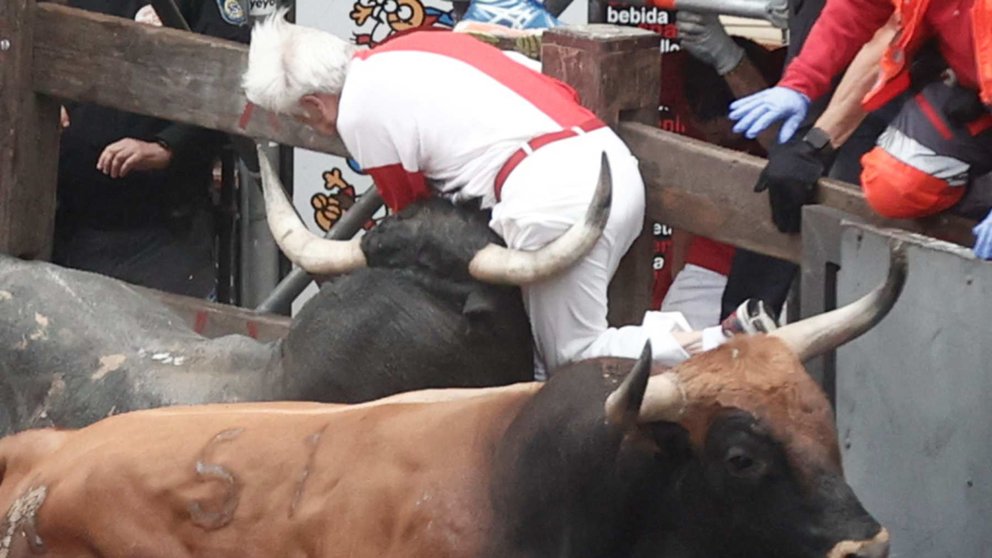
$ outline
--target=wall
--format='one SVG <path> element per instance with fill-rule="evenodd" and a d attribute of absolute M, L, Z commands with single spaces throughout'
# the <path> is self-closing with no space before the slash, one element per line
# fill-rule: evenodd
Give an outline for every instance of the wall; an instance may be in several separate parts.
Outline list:
<path fill-rule="evenodd" d="M 886 275 L 888 238 L 897 237 L 908 241 L 909 274 L 904 291 L 890 314 L 875 329 L 837 351 L 835 372 L 837 419 L 846 475 L 865 506 L 892 534 L 892 556 L 927 558 L 992 558 L 992 454 L 992 376 L 989 365 L 992 360 L 992 265 L 974 259 L 968 249 L 907 233 L 882 233 L 848 227 L 841 233 L 837 296 L 839 306 L 865 293 Z"/>

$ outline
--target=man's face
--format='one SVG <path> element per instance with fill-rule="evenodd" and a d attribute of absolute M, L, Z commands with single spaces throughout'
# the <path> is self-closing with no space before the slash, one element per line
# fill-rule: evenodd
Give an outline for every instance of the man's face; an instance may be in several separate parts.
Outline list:
<path fill-rule="evenodd" d="M 301 98 L 299 103 L 301 110 L 294 116 L 297 120 L 324 135 L 335 135 L 339 101 L 339 96 L 325 93 L 316 94 L 308 94 Z"/>

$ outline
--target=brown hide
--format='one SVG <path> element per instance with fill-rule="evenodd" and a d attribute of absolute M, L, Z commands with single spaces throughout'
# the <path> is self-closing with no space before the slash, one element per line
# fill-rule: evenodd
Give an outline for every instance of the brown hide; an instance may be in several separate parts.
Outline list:
<path fill-rule="evenodd" d="M 536 387 L 526 384 L 505 388 L 426 393 L 352 406 L 299 403 L 266 403 L 164 408 L 112 417 L 76 432 L 30 431 L 0 440 L 0 458 L 7 468 L 0 489 L 0 509 L 9 510 L 1 528 L 0 556 L 32 556 L 31 544 L 53 556 L 132 556 L 144 558 L 190 556 L 317 556 L 331 558 L 458 558 L 476 555 L 488 518 L 489 465 L 495 442 Z"/>
<path fill-rule="evenodd" d="M 751 413 L 772 436 L 782 444 L 791 463 L 802 479 L 809 479 L 814 471 L 840 473 L 840 455 L 832 411 L 823 390 L 814 382 L 793 352 L 779 339 L 765 335 L 735 336 L 718 349 L 695 355 L 675 369 L 689 403 L 680 423 L 686 428 L 695 447 L 702 448 L 711 424 L 720 413 L 730 409 L 738 409 Z"/>

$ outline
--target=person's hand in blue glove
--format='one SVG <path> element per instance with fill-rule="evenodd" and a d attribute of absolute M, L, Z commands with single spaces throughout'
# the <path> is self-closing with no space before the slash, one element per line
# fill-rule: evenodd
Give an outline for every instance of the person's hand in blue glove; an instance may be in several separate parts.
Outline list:
<path fill-rule="evenodd" d="M 973 233 L 976 239 L 973 249 L 974 254 L 979 258 L 987 260 L 992 259 L 992 212 L 990 212 L 980 223 L 973 228 Z"/>
<path fill-rule="evenodd" d="M 735 101 L 730 106 L 729 118 L 737 122 L 732 130 L 737 133 L 744 133 L 746 137 L 753 139 L 760 133 L 777 121 L 785 120 L 779 132 L 779 143 L 786 143 L 802 123 L 807 113 L 810 102 L 809 98 L 798 92 L 784 87 L 776 86 Z"/>

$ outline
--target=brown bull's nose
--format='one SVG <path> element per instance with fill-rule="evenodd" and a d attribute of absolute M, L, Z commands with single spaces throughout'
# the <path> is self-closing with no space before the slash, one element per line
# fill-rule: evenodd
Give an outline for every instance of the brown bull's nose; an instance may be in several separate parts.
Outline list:
<path fill-rule="evenodd" d="M 876 536 L 870 540 L 854 541 L 849 540 L 838 543 L 828 554 L 825 558 L 888 558 L 889 554 L 889 535 L 886 529 L 882 528 Z"/>

